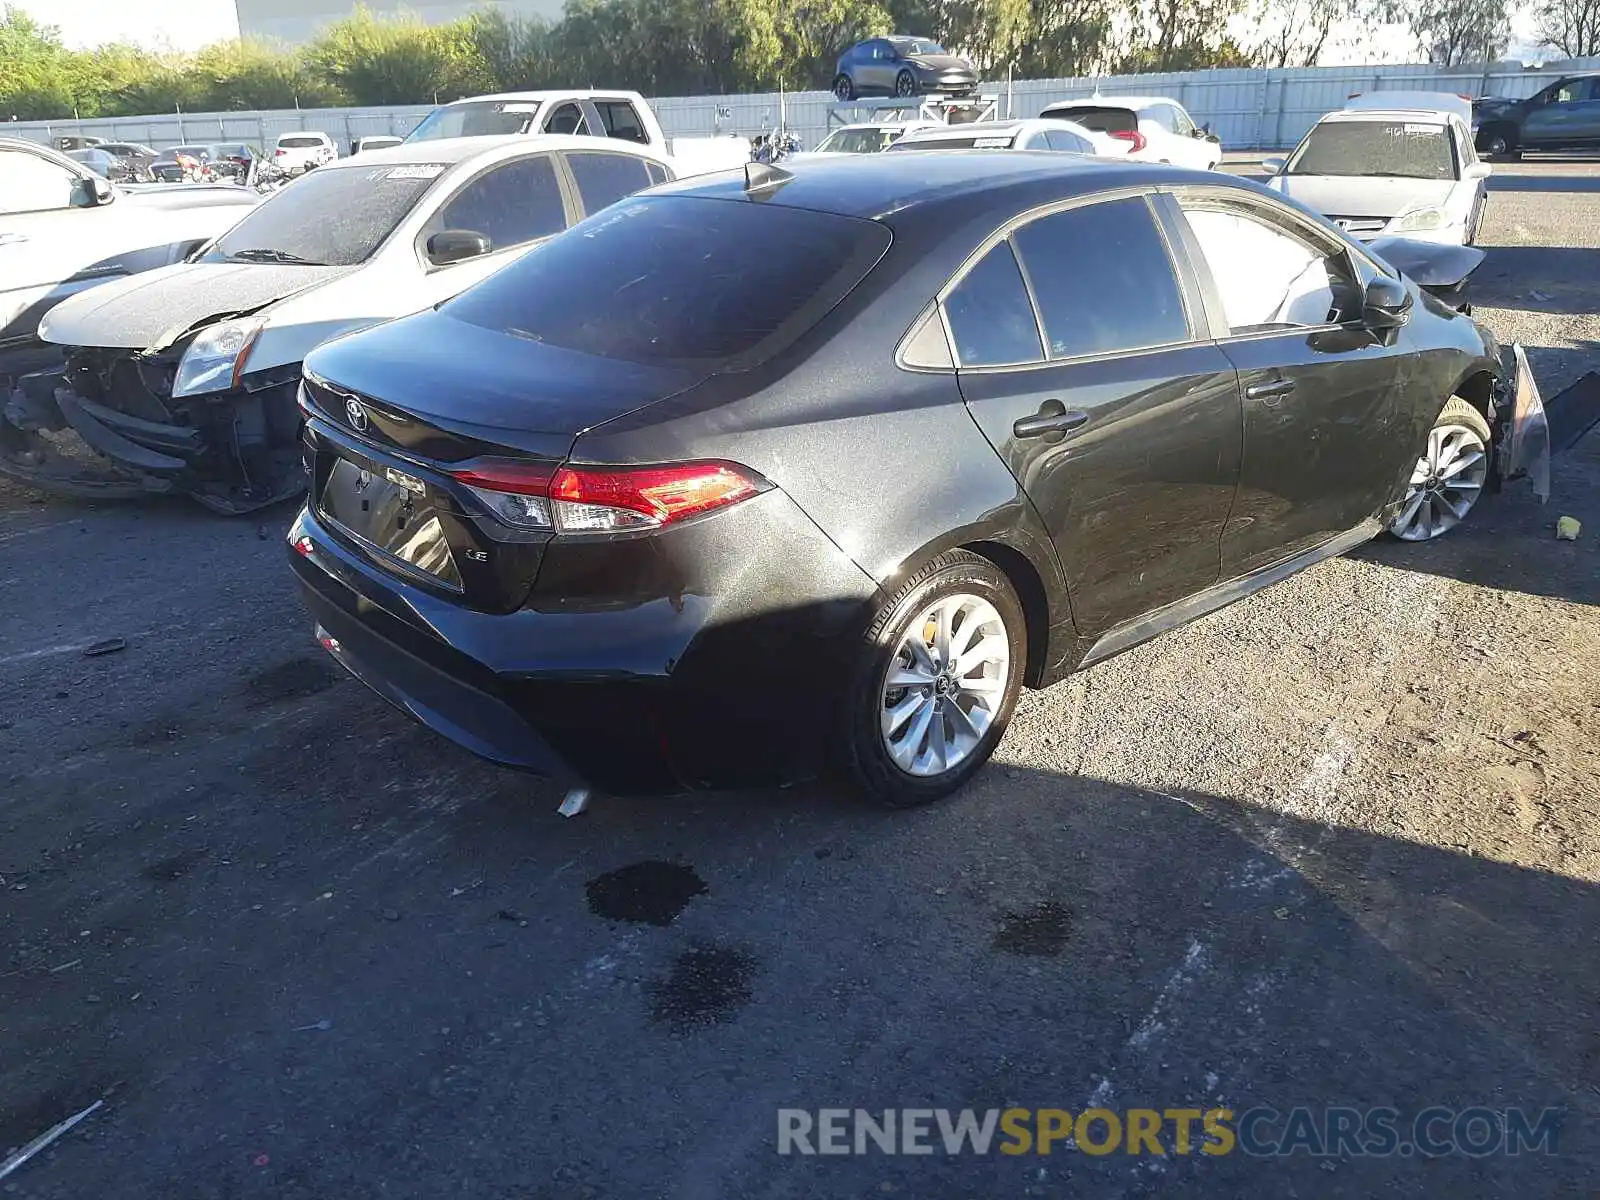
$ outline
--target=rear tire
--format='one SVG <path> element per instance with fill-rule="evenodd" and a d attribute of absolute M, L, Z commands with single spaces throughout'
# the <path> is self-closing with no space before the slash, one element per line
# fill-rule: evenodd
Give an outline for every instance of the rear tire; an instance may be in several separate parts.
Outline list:
<path fill-rule="evenodd" d="M 833 84 L 833 92 L 837 100 L 841 102 L 853 102 L 856 98 L 856 91 L 852 79 L 847 74 L 839 74 Z"/>
<path fill-rule="evenodd" d="M 958 549 L 939 556 L 906 582 L 879 610 L 864 638 L 847 702 L 843 768 L 851 788 L 887 808 L 907 808 L 935 801 L 962 787 L 991 756 L 1014 710 L 1027 657 L 1027 634 L 1023 610 L 1009 579 L 988 559 Z"/>

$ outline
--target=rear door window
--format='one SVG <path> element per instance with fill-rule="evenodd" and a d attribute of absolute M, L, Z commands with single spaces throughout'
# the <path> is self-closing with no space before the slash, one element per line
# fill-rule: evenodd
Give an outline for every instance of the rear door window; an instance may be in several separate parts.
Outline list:
<path fill-rule="evenodd" d="M 758 364 L 811 328 L 873 268 L 890 244 L 889 230 L 877 222 L 789 207 L 719 199 L 667 196 L 637 197 L 595 215 L 443 306 L 457 319 L 520 337 L 593 355 L 648 364 L 738 370 Z M 760 255 L 740 252 L 750 246 L 764 247 Z"/>
<path fill-rule="evenodd" d="M 1052 360 L 1155 347 L 1188 341 L 1191 333 L 1176 272 L 1150 208 L 1141 196 L 1088 204 L 1042 217 L 1020 228 L 1012 235 L 1037 301 Z"/>
<path fill-rule="evenodd" d="M 627 196 L 651 186 L 653 181 L 645 160 L 630 154 L 595 152 L 567 153 L 566 159 L 575 179 L 585 213 L 591 215 Z"/>
<path fill-rule="evenodd" d="M 563 196 L 550 155 L 541 155 L 501 164 L 465 185 L 443 208 L 430 225 L 430 232 L 440 228 L 471 230 L 487 236 L 494 252 L 562 232 L 567 223 Z"/>
<path fill-rule="evenodd" d="M 1047 134 L 1048 145 L 1051 150 L 1088 154 L 1094 153 L 1092 145 L 1077 135 L 1065 130 L 1050 130 Z"/>
<path fill-rule="evenodd" d="M 607 136 L 642 144 L 648 144 L 649 140 L 633 104 L 625 101 L 595 101 L 594 106 L 600 117 Z"/>
<path fill-rule="evenodd" d="M 1009 240 L 1002 240 L 987 252 L 945 299 L 945 310 L 961 367 L 1017 365 L 1039 362 L 1043 357 L 1037 319 Z"/>
<path fill-rule="evenodd" d="M 566 134 L 585 135 L 590 133 L 583 112 L 576 103 L 565 103 L 556 108 L 547 119 L 545 126 L 546 131 L 553 134 Z"/>

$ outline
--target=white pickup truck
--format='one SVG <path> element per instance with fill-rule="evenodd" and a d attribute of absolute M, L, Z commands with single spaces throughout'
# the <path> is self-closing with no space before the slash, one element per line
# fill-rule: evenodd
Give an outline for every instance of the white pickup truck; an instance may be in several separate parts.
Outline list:
<path fill-rule="evenodd" d="M 588 89 L 571 90 L 515 92 L 465 98 L 434 109 L 407 138 L 406 142 L 457 137 L 551 133 L 609 137 L 647 146 L 671 159 L 678 178 L 738 167 L 751 160 L 750 139 L 735 135 L 666 138 L 655 113 L 638 92 Z"/>

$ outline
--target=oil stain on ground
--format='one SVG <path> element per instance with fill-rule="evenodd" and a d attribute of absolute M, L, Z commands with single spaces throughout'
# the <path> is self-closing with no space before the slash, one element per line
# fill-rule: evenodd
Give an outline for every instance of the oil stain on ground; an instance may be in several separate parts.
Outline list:
<path fill-rule="evenodd" d="M 1071 912 L 1067 907 L 1055 901 L 1046 900 L 1020 913 L 1004 912 L 992 943 L 992 949 L 1016 955 L 1050 957 L 1060 955 L 1070 940 Z"/>
<path fill-rule="evenodd" d="M 708 889 L 693 868 L 685 865 L 653 860 L 640 862 L 600 875 L 586 882 L 586 892 L 589 908 L 596 915 L 608 920 L 617 920 L 661 926 L 670 925 L 694 897 L 707 893 Z"/>
<path fill-rule="evenodd" d="M 259 707 L 287 700 L 303 698 L 328 689 L 341 680 L 341 671 L 330 660 L 305 657 L 285 662 L 250 677 L 245 689 L 249 707 Z"/>
<path fill-rule="evenodd" d="M 206 858 L 208 851 L 204 849 L 185 852 L 147 865 L 141 871 L 141 875 L 147 880 L 157 883 L 170 883 L 182 879 Z"/>
<path fill-rule="evenodd" d="M 750 1000 L 757 963 L 753 956 L 736 948 L 711 945 L 697 945 L 676 957 L 667 976 L 651 985 L 653 1022 L 689 1030 L 727 1021 Z"/>

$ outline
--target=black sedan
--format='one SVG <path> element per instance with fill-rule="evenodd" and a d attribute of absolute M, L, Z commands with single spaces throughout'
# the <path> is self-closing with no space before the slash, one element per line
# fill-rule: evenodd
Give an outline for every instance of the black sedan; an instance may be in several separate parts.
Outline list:
<path fill-rule="evenodd" d="M 832 89 L 838 100 L 849 102 L 860 96 L 878 94 L 907 98 L 930 93 L 961 95 L 971 92 L 977 85 L 977 72 L 969 60 L 949 53 L 943 46 L 927 38 L 895 36 L 867 39 L 851 47 L 838 60 Z"/>
<path fill-rule="evenodd" d="M 1492 338 L 1313 215 L 1244 180 L 1159 166 L 1045 155 L 976 152 L 825 159 L 666 186 L 616 204 L 440 307 L 326 344 L 308 358 L 303 393 L 310 500 L 289 531 L 290 555 L 323 645 L 368 685 L 428 725 L 492 760 L 625 791 L 747 784 L 837 768 L 865 793 L 896 806 L 926 801 L 956 788 L 991 755 L 1023 686 L 1041 687 L 1391 529 L 1429 537 L 1464 517 L 1487 481 L 1501 369 Z"/>

